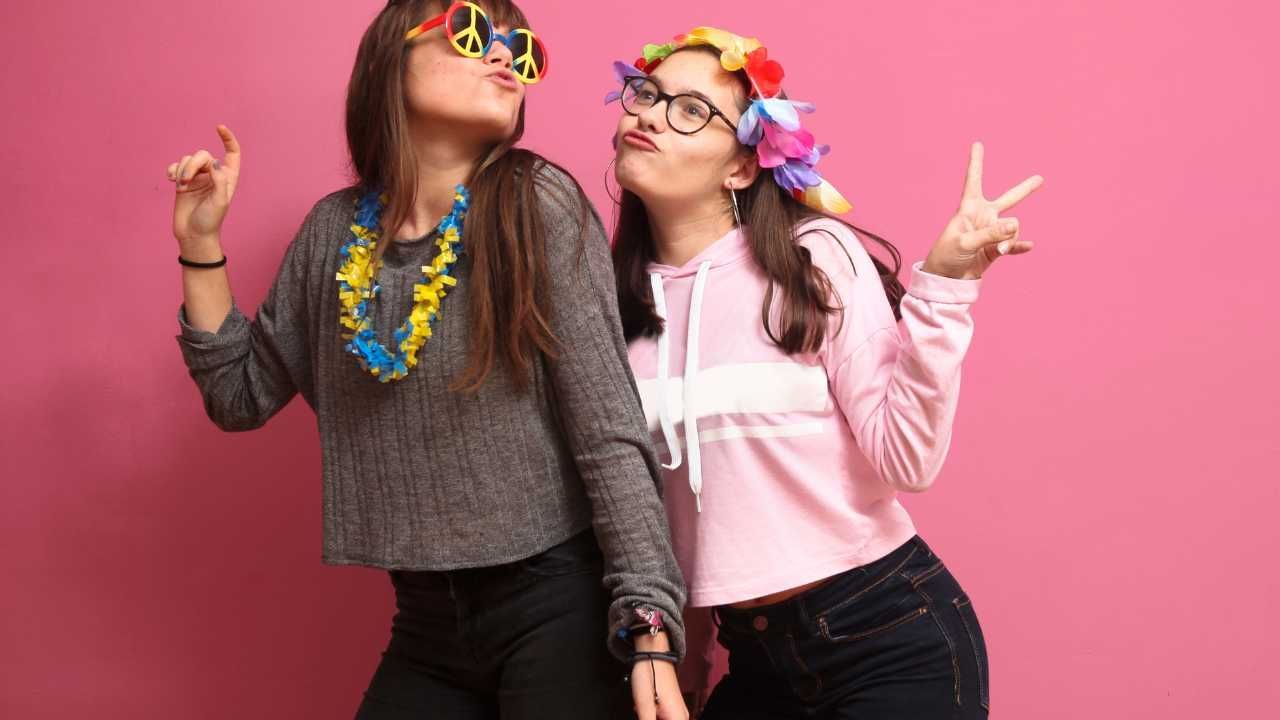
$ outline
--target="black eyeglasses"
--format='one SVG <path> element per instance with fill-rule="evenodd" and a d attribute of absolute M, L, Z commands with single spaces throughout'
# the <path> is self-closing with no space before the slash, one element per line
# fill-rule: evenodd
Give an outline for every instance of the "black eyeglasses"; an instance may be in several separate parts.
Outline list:
<path fill-rule="evenodd" d="M 714 117 L 719 117 L 736 133 L 737 127 L 725 114 L 708 101 L 696 95 L 684 93 L 674 95 L 663 92 L 656 82 L 646 77 L 636 76 L 629 76 L 623 79 L 623 91 L 620 98 L 623 109 L 629 114 L 635 116 L 663 101 L 667 102 L 666 117 L 669 127 L 679 133 L 689 135 L 696 133 L 707 126 Z"/>

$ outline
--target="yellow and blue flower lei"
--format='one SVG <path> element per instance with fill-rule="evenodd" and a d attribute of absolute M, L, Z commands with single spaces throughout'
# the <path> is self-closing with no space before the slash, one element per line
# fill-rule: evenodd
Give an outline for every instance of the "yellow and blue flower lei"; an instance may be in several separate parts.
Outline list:
<path fill-rule="evenodd" d="M 339 250 L 343 260 L 336 277 L 339 284 L 340 324 L 348 330 L 341 335 L 347 342 L 344 349 L 358 357 L 361 367 L 383 382 L 401 379 L 417 364 L 417 353 L 432 335 L 432 325 L 438 317 L 441 303 L 448 289 L 458 284 L 450 270 L 460 255 L 465 215 L 469 205 L 469 192 L 460 183 L 455 189 L 453 209 L 438 223 L 438 253 L 429 265 L 422 266 L 423 282 L 414 285 L 414 305 L 408 317 L 394 335 L 396 351 L 392 353 L 378 341 L 369 309 L 369 302 L 377 297 L 381 289 L 375 277 L 383 262 L 373 263 L 379 238 L 379 221 L 388 198 L 379 191 L 371 191 L 356 200 L 355 218 L 351 227 L 352 238 Z"/>

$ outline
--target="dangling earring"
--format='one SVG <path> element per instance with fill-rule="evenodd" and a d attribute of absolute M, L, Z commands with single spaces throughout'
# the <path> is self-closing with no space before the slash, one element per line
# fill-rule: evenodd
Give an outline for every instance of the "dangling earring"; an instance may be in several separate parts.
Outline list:
<path fill-rule="evenodd" d="M 621 192 L 615 193 L 611 187 L 609 181 L 613 174 L 616 157 L 611 158 L 605 170 L 603 179 L 606 193 L 612 201 L 610 217 L 610 227 L 616 227 L 620 207 L 622 201 Z M 620 185 L 618 190 L 621 191 Z M 614 181 L 616 185 L 616 177 Z"/>
<path fill-rule="evenodd" d="M 741 227 L 741 217 L 738 202 L 736 197 L 736 193 L 733 188 L 729 188 L 730 190 L 733 214 L 735 219 L 735 224 Z"/>
<path fill-rule="evenodd" d="M 615 193 L 611 187 L 609 181 L 613 177 L 616 185 L 616 178 L 613 171 L 616 159 L 616 156 L 610 159 L 604 172 L 603 179 L 606 193 L 613 202 L 615 207 L 620 206 L 621 202 L 621 192 Z"/>

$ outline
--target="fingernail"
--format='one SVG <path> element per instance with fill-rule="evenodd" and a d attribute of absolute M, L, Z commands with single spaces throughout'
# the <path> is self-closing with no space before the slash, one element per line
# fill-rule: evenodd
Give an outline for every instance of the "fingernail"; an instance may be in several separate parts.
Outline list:
<path fill-rule="evenodd" d="M 1004 241 L 999 243 L 997 247 L 998 251 L 1002 256 L 1008 253 L 1011 247 L 1010 241 Z"/>
<path fill-rule="evenodd" d="M 1016 223 L 1013 221 L 1005 221 L 1002 225 L 1002 229 L 1005 235 L 1012 235 L 1016 230 Z"/>

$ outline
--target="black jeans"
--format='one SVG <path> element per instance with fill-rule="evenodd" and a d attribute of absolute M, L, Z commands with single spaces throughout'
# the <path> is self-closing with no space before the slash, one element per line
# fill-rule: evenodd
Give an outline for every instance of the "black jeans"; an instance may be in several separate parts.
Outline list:
<path fill-rule="evenodd" d="M 845 572 L 787 601 L 751 609 L 715 608 L 719 642 L 729 650 L 729 672 L 714 689 L 702 716 L 702 720 L 753 720 L 759 718 L 903 719 L 926 720 L 987 718 L 989 706 L 989 684 L 986 648 L 973 606 L 957 582 L 924 541 L 916 536 L 885 558 Z"/>
<path fill-rule="evenodd" d="M 389 643 L 357 713 L 357 720 L 421 720 L 426 718 L 522 720 L 536 718 L 633 718 L 630 688 L 622 682 L 626 670 L 606 649 L 608 595 L 601 584 L 603 560 L 593 532 L 589 530 L 530 559 L 498 566 L 441 572 L 391 571 L 397 606 Z"/>

